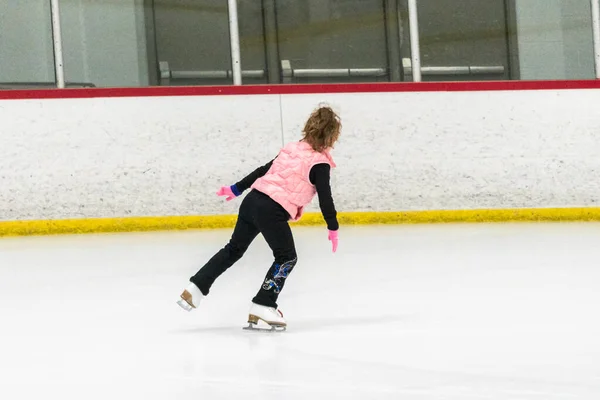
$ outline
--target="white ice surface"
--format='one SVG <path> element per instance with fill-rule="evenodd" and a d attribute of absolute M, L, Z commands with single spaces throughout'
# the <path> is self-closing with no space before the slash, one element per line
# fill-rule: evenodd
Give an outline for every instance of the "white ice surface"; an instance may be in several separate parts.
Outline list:
<path fill-rule="evenodd" d="M 201 308 L 188 314 L 175 303 L 191 275 L 229 239 L 230 230 L 132 234 L 13 238 L 0 239 L 0 399 L 145 399 L 266 399 L 534 400 L 600 400 L 600 224 L 428 225 L 392 227 L 341 227 L 339 252 L 332 255 L 324 228 L 294 228 L 299 260 L 279 300 L 289 324 L 288 332 L 273 334 L 243 332 L 249 303 L 271 262 L 270 250 L 259 236 L 244 258 L 219 278 Z"/>

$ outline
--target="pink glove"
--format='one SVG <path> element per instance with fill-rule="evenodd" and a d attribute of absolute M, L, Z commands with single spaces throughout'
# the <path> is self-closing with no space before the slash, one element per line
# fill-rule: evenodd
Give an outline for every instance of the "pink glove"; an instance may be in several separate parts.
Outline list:
<path fill-rule="evenodd" d="M 217 195 L 222 196 L 229 196 L 227 197 L 226 197 L 226 201 L 230 201 L 234 198 L 236 197 L 236 196 L 232 190 L 231 187 L 227 186 L 222 186 L 217 193 Z"/>
<path fill-rule="evenodd" d="M 332 251 L 335 253 L 337 249 L 338 243 L 338 231 L 333 231 L 329 230 L 328 238 L 331 242 L 332 240 Z"/>

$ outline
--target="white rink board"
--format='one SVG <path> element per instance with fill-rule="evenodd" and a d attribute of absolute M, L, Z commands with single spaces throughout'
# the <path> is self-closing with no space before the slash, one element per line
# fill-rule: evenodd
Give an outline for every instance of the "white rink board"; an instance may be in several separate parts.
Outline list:
<path fill-rule="evenodd" d="M 42 219 L 235 213 L 237 204 L 224 202 L 214 194 L 220 185 L 239 178 L 277 152 L 281 144 L 279 114 L 271 111 L 279 108 L 279 98 L 274 96 L 214 96 L 210 97 L 122 98 L 9 101 L 0 102 L 0 120 L 8 121 L 9 128 L 3 132 L 3 145 L 0 149 L 0 207 L 2 219 Z"/>
<path fill-rule="evenodd" d="M 0 101 L 0 119 L 3 123 L 0 157 L 0 220 L 98 217 L 235 214 L 240 202 L 224 202 L 214 194 L 221 184 L 232 184 L 275 156 L 283 142 L 298 139 L 305 119 L 320 102 L 330 102 L 341 114 L 344 128 L 341 139 L 333 153 L 338 166 L 331 181 L 338 211 L 377 211 L 449 209 L 596 206 L 600 200 L 600 129 L 600 90 L 548 90 L 538 91 L 439 92 L 163 97 Z M 316 198 L 309 210 L 318 210 Z"/>
<path fill-rule="evenodd" d="M 307 113 L 314 104 L 326 98 L 343 118 L 343 135 L 333 154 L 339 169 L 335 173 L 334 196 L 342 202 L 344 210 L 371 211 L 501 208 L 594 206 L 600 203 L 600 115 L 600 91 L 523 91 L 400 93 L 375 93 L 287 96 L 282 100 L 285 140 L 295 139 L 303 123 L 299 110 Z"/>

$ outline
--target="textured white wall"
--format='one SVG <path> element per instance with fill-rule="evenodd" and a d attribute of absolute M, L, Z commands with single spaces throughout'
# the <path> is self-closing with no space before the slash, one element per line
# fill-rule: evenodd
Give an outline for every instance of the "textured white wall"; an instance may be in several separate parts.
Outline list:
<path fill-rule="evenodd" d="M 299 139 L 305 119 L 319 102 L 328 102 L 341 112 L 344 127 L 341 140 L 333 153 L 338 165 L 332 179 L 334 196 L 339 211 L 498 208 L 562 206 L 595 206 L 600 202 L 600 116 L 597 112 L 600 90 L 565 90 L 557 91 L 398 93 L 131 98 L 0 101 L 0 120 L 4 121 L 0 154 L 0 220 L 159 215 L 229 214 L 237 212 L 239 201 L 226 203 L 214 194 L 221 184 L 231 184 L 274 157 L 283 142 Z M 318 210 L 316 198 L 310 209 Z"/>
<path fill-rule="evenodd" d="M 281 144 L 280 121 L 274 110 L 279 110 L 278 96 L 233 97 L 193 98 L 132 98 L 12 101 L 0 101 L 0 120 L 5 121 L 0 149 L 0 218 L 5 220 L 20 219 L 46 219 L 121 216 L 236 213 L 238 204 L 222 202 L 215 194 L 220 184 L 228 184 L 276 153 Z"/>
<path fill-rule="evenodd" d="M 344 130 L 341 139 L 333 154 L 339 167 L 335 173 L 334 195 L 343 210 L 407 210 L 497 208 L 564 206 L 590 206 L 600 204 L 600 139 L 600 115 L 595 104 L 600 104 L 600 91 L 566 91 L 551 91 L 356 94 L 352 95 L 328 95 L 327 99 L 342 113 Z M 314 104 L 322 100 L 323 95 L 284 96 L 283 113 L 286 141 L 296 137 L 304 116 Z"/>

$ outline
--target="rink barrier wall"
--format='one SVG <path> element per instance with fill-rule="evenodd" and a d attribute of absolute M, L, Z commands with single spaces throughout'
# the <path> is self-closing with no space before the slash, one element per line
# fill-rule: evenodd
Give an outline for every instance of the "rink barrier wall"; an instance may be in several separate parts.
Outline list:
<path fill-rule="evenodd" d="M 332 177 L 332 190 L 342 225 L 453 222 L 563 221 L 598 220 L 600 154 L 600 142 L 595 138 L 600 130 L 600 81 L 499 81 L 491 82 L 461 82 L 125 88 L 0 91 L 0 119 L 4 123 L 0 151 L 0 221 L 0 235 L 113 232 L 182 229 L 232 228 L 239 202 L 226 202 L 214 195 L 218 187 L 234 182 L 272 158 L 284 143 L 298 139 L 306 117 L 319 102 L 330 103 L 340 112 L 345 129 L 333 155 L 338 166 Z M 296 225 L 324 225 L 315 201 L 307 209 L 308 215 Z"/>
<path fill-rule="evenodd" d="M 388 225 L 446 223 L 499 223 L 522 222 L 581 222 L 600 221 L 600 208 L 545 208 L 547 209 L 464 210 L 415 211 L 403 212 L 342 212 L 337 215 L 343 232 L 343 226 L 360 225 Z M 217 229 L 234 228 L 237 215 L 218 215 L 216 216 L 189 216 L 106 218 L 38 221 L 0 221 L 0 237 L 53 235 L 64 234 L 86 234 L 185 230 Z M 300 221 L 291 223 L 292 226 L 326 226 L 320 213 L 306 213 Z"/>

